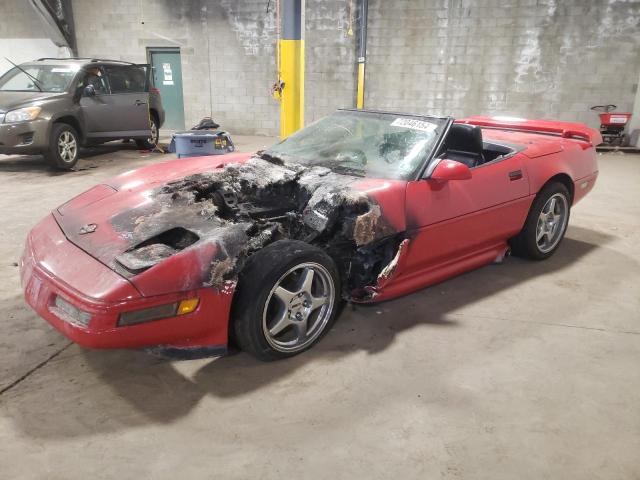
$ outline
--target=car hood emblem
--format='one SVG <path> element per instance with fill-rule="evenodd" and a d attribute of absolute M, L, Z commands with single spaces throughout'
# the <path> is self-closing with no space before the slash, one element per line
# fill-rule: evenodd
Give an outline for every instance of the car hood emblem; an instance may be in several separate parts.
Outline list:
<path fill-rule="evenodd" d="M 93 223 L 92 223 L 84 225 L 80 229 L 78 234 L 82 235 L 95 232 L 96 228 L 97 230 L 97 225 Z"/>

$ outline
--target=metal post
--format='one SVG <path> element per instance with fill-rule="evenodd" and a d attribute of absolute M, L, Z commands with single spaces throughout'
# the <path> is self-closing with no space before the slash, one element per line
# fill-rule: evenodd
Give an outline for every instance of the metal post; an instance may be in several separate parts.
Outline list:
<path fill-rule="evenodd" d="M 281 27 L 282 35 L 279 43 L 281 62 L 280 80 L 284 83 L 281 98 L 280 131 L 281 138 L 285 138 L 304 126 L 304 30 L 305 0 L 281 0 Z"/>
<path fill-rule="evenodd" d="M 359 109 L 364 109 L 365 70 L 367 36 L 368 10 L 368 0 L 359 0 L 358 4 L 359 8 L 358 23 L 358 35 L 357 58 L 358 69 L 357 72 L 357 83 L 356 106 Z"/>

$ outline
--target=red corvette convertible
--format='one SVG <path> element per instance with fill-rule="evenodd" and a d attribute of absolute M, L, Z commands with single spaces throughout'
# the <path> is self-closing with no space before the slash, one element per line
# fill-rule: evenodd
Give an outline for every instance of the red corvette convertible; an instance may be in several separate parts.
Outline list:
<path fill-rule="evenodd" d="M 191 358 L 225 353 L 229 341 L 265 361 L 290 356 L 312 347 L 330 327 L 340 301 L 374 302 L 398 297 L 501 258 L 509 252 L 536 260 L 548 258 L 558 247 L 566 230 L 571 207 L 593 188 L 598 173 L 594 146 L 601 142 L 600 133 L 581 124 L 528 120 L 506 117 L 473 117 L 455 121 L 451 118 L 368 111 L 339 110 L 263 152 L 176 160 L 131 171 L 94 187 L 55 209 L 29 233 L 20 268 L 26 300 L 42 317 L 75 342 L 93 348 L 150 348 L 163 354 Z"/>

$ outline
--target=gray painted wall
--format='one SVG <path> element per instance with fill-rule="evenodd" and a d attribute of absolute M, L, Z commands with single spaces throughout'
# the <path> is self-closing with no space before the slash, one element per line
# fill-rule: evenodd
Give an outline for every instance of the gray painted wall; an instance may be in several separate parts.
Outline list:
<path fill-rule="evenodd" d="M 587 108 L 593 104 L 614 103 L 627 111 L 632 108 L 640 70 L 640 0 L 370 0 L 366 107 L 460 116 L 475 114 L 498 114 L 578 120 L 597 125 L 597 117 Z M 275 0 L 148 0 L 144 2 L 125 0 L 73 0 L 79 52 L 80 56 L 97 56 L 141 62 L 146 61 L 146 46 L 180 46 L 182 54 L 185 106 L 187 127 L 209 113 L 232 133 L 278 134 L 279 105 L 270 95 L 270 86 L 275 80 Z M 356 0 L 307 0 L 306 21 L 306 123 L 310 122 L 338 107 L 352 107 L 355 100 L 355 37 L 347 34 L 352 15 L 349 10 Z M 30 19 L 1 17 L 0 38 L 8 23 L 24 24 L 26 32 L 34 30 Z M 27 1 L 0 0 L 3 16 Z"/>
<path fill-rule="evenodd" d="M 640 1 L 621 0 L 370 0 L 366 106 L 371 107 L 463 116 L 477 114 L 508 114 L 527 117 L 548 118 L 585 122 L 595 126 L 599 125 L 596 115 L 588 109 L 591 105 L 614 103 L 627 112 L 632 109 L 640 68 Z"/>

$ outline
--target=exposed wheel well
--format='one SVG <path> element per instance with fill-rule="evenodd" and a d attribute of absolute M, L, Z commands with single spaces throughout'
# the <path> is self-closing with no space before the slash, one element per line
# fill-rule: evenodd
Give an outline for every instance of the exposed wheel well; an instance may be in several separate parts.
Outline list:
<path fill-rule="evenodd" d="M 569 175 L 564 173 L 563 173 L 552 176 L 540 189 L 541 190 L 547 185 L 554 183 L 561 183 L 566 187 L 569 192 L 570 196 L 570 203 L 573 204 L 574 192 L 574 185 L 573 181 Z"/>
<path fill-rule="evenodd" d="M 64 123 L 73 127 L 80 136 L 83 142 L 84 140 L 84 135 L 80 124 L 76 118 L 72 116 L 64 116 L 54 120 L 54 124 L 60 123 Z"/>

